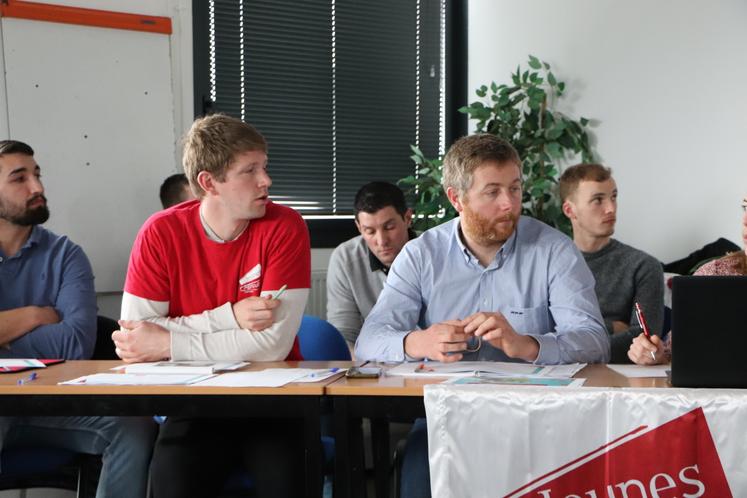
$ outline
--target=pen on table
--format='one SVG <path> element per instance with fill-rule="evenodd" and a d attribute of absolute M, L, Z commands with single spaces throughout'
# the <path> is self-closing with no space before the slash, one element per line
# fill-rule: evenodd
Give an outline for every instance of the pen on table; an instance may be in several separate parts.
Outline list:
<path fill-rule="evenodd" d="M 283 284 L 280 289 L 274 294 L 273 299 L 278 299 L 285 291 L 287 287 L 287 284 Z"/>
<path fill-rule="evenodd" d="M 436 371 L 432 368 L 427 366 L 427 358 L 426 358 L 415 367 L 414 372 L 417 373 L 433 372 Z"/>
<path fill-rule="evenodd" d="M 309 376 L 310 378 L 314 378 L 324 376 L 328 374 L 328 373 L 332 373 L 332 374 L 336 373 L 341 369 L 337 367 L 332 367 L 334 368 L 327 369 L 321 372 L 312 372 Z"/>
<path fill-rule="evenodd" d="M 20 379 L 17 380 L 17 385 L 23 385 L 30 382 L 35 380 L 37 378 L 37 374 L 36 372 L 32 372 L 29 376 L 24 378 Z"/>
<path fill-rule="evenodd" d="M 651 336 L 641 308 L 638 302 L 635 302 L 635 309 L 636 317 L 638 321 L 640 326 L 642 329 L 645 336 L 650 340 Z M 654 352 L 650 350 L 650 354 L 653 360 L 656 361 L 656 357 Z"/>

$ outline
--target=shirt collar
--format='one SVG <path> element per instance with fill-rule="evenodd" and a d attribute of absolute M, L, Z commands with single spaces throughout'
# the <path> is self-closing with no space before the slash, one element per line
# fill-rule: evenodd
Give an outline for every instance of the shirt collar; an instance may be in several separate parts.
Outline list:
<path fill-rule="evenodd" d="M 34 225 L 32 229 L 31 233 L 28 239 L 22 248 L 30 247 L 33 245 L 37 245 L 40 241 L 43 234 L 42 228 L 38 225 Z"/>
<path fill-rule="evenodd" d="M 16 254 L 12 258 L 20 257 L 24 252 L 28 250 L 32 247 L 38 245 L 41 241 L 42 236 L 43 238 L 43 229 L 38 225 L 34 225 L 28 238 L 24 244 Z"/>
<path fill-rule="evenodd" d="M 369 264 L 371 272 L 374 272 L 380 270 L 386 275 L 388 275 L 389 268 L 380 261 L 366 245 L 368 254 Z M 412 229 L 408 228 L 408 240 L 411 240 L 417 237 L 417 235 Z"/>
<path fill-rule="evenodd" d="M 509 238 L 497 252 L 494 260 L 488 268 L 496 267 L 500 268 L 505 260 L 514 252 L 521 218 L 520 216 L 515 229 Z M 473 261 L 475 264 L 479 264 L 478 260 L 471 252 L 462 239 L 461 234 L 461 218 L 457 218 L 452 235 L 452 240 L 456 242 L 467 264 Z"/>
<path fill-rule="evenodd" d="M 199 218 L 205 234 L 209 240 L 222 244 L 223 244 L 237 240 L 246 231 L 249 226 L 250 222 L 248 222 L 244 228 L 237 236 L 229 240 L 225 240 L 219 237 L 215 232 L 208 224 L 205 219 L 202 213 L 202 203 L 198 206 Z"/>

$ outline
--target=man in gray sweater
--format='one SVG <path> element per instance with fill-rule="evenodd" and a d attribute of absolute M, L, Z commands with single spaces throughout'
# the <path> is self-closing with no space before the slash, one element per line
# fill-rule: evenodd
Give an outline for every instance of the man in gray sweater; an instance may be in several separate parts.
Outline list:
<path fill-rule="evenodd" d="M 631 362 L 628 352 L 633 339 L 643 332 L 635 317 L 634 303 L 639 303 L 652 334 L 661 334 L 664 310 L 663 295 L 663 271 L 660 263 L 650 255 L 613 239 L 616 218 L 618 190 L 610 169 L 598 164 L 579 164 L 565 170 L 560 179 L 560 190 L 563 212 L 572 222 L 574 242 L 583 255 L 596 280 L 595 289 L 607 330 L 611 337 L 611 363 Z M 656 363 L 656 359 L 647 356 L 637 361 L 644 364 Z"/>
<path fill-rule="evenodd" d="M 378 181 L 366 184 L 357 192 L 354 202 L 355 223 L 361 235 L 355 237 L 339 245 L 331 255 L 327 276 L 327 320 L 341 332 L 352 349 L 365 319 L 373 307 L 383 288 L 389 268 L 407 241 L 416 235 L 410 230 L 412 211 L 407 208 L 403 192 L 393 184 Z"/>

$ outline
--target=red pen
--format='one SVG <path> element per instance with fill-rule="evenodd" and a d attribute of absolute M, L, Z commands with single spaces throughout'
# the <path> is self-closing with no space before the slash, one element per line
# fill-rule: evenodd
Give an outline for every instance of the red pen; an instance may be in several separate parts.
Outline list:
<path fill-rule="evenodd" d="M 645 336 L 650 340 L 651 337 L 650 332 L 644 317 L 643 312 L 638 302 L 636 302 L 634 306 L 635 306 L 635 310 L 637 321 L 638 319 L 639 324 L 642 329 Z M 656 361 L 656 357 L 653 351 L 650 351 L 653 360 Z"/>

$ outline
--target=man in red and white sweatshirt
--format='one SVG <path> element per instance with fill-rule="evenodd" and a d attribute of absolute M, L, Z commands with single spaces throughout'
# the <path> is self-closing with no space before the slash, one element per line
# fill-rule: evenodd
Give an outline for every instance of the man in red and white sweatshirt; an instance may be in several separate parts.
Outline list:
<path fill-rule="evenodd" d="M 131 253 L 122 304 L 120 330 L 113 334 L 117 353 L 126 363 L 162 360 L 234 360 L 267 361 L 301 359 L 296 337 L 310 288 L 310 247 L 307 227 L 298 212 L 269 201 L 270 178 L 267 168 L 267 144 L 263 136 L 250 125 L 229 116 L 218 114 L 197 119 L 185 137 L 183 167 L 198 200 L 185 202 L 151 216 L 139 231 Z M 220 490 L 224 478 L 240 462 L 246 462 L 255 480 L 258 496 L 296 496 L 294 473 L 303 472 L 302 436 L 287 421 L 170 417 L 161 430 L 152 461 L 152 485 L 155 498 L 183 496 L 213 496 Z M 288 287 L 279 299 L 272 298 L 281 288 Z"/>

